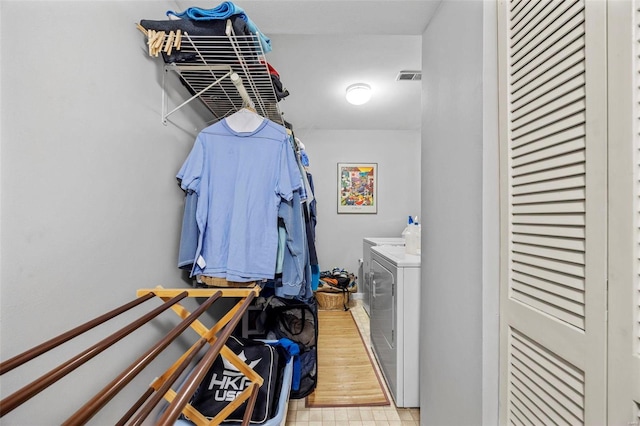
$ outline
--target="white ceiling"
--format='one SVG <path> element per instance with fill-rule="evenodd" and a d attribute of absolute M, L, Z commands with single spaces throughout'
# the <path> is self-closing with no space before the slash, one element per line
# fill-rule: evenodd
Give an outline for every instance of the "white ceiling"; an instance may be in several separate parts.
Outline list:
<path fill-rule="evenodd" d="M 279 71 L 282 82 L 292 94 L 279 103 L 285 119 L 294 125 L 294 129 L 420 129 L 421 85 L 419 81 L 395 81 L 396 75 L 402 69 L 419 70 L 421 66 L 421 36 L 339 35 L 313 35 L 287 36 L 273 35 L 272 39 L 274 50 L 267 55 L 267 60 Z M 346 102 L 345 87 L 357 82 L 363 82 L 372 85 L 372 99 L 365 105 L 355 106 Z"/>
<path fill-rule="evenodd" d="M 267 61 L 279 72 L 282 82 L 291 94 L 278 104 L 287 121 L 293 124 L 295 130 L 310 129 L 357 129 L 361 130 L 420 129 L 421 85 L 416 81 L 395 81 L 399 70 L 421 70 L 421 36 L 441 0 L 397 0 L 377 1 L 359 0 L 343 1 L 321 0 L 236 0 L 235 4 L 243 8 L 264 34 L 270 37 L 273 50 L 266 55 Z M 354 106 L 347 103 L 344 97 L 346 86 L 356 82 L 365 82 L 373 87 L 373 96 L 370 102 L 361 106 Z M 189 2 L 180 0 L 171 9 L 181 11 L 192 6 L 211 8 L 211 2 Z"/>

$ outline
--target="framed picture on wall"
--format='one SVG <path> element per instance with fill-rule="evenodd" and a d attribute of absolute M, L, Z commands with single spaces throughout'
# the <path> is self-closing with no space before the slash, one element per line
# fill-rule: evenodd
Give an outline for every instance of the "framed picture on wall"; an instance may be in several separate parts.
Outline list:
<path fill-rule="evenodd" d="M 377 173 L 378 167 L 377 163 L 338 163 L 338 174 L 337 209 L 338 213 L 353 213 L 357 214 L 366 213 L 373 214 L 377 213 Z"/>

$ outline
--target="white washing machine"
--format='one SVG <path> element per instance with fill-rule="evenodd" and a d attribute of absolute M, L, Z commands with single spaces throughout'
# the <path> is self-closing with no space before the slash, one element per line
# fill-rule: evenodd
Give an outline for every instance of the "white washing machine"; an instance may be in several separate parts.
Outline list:
<path fill-rule="evenodd" d="M 382 245 L 399 246 L 404 246 L 405 242 L 403 237 L 369 237 L 363 239 L 363 258 L 362 271 L 359 275 L 359 289 L 363 295 L 363 306 L 366 312 L 370 315 L 371 295 L 371 283 L 369 277 L 369 273 L 371 261 L 371 247 Z"/>
<path fill-rule="evenodd" d="M 397 407 L 419 407 L 419 333 L 420 311 L 420 256 L 406 254 L 403 246 L 373 246 L 371 250 L 371 262 L 369 278 L 371 282 L 370 331 L 373 350 Z"/>

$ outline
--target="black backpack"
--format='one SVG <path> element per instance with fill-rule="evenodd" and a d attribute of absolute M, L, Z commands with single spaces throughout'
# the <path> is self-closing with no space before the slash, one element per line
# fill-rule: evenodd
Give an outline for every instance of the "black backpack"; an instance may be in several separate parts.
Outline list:
<path fill-rule="evenodd" d="M 317 361 L 318 309 L 315 296 L 305 303 L 295 299 L 289 299 L 273 296 L 266 298 L 258 298 L 255 305 L 263 307 L 263 314 L 264 328 L 268 338 L 273 338 L 277 339 L 286 338 L 298 344 L 300 349 L 299 357 L 301 369 L 300 385 L 298 389 L 292 389 L 290 393 L 290 399 L 300 399 L 304 398 L 313 392 L 317 384 Z"/>
<path fill-rule="evenodd" d="M 287 355 L 281 353 L 279 348 L 262 342 L 231 336 L 228 340 L 226 345 L 265 380 L 259 389 L 250 423 L 262 423 L 274 416 L 277 409 Z M 204 416 L 212 419 L 240 393 L 252 383 L 230 363 L 219 354 L 191 399 L 190 404 Z M 247 401 L 246 401 L 227 418 L 227 421 L 242 421 L 246 409 Z"/>

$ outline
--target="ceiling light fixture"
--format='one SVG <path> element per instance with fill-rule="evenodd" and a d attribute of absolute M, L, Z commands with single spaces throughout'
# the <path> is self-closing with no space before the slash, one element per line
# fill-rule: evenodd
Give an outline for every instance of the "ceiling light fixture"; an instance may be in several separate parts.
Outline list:
<path fill-rule="evenodd" d="M 367 103 L 371 98 L 371 86 L 367 84 L 363 83 L 356 83 L 347 87 L 346 92 L 346 98 L 348 102 L 354 105 L 361 105 Z"/>

